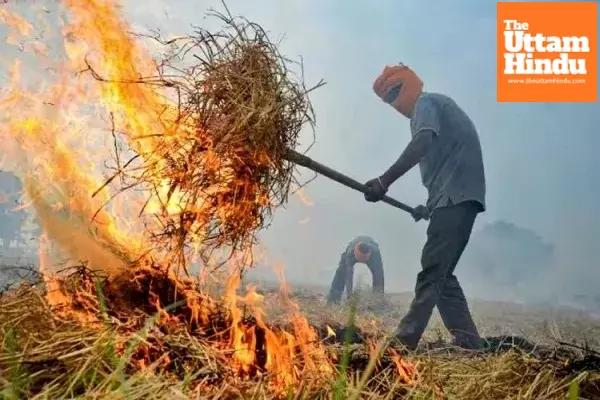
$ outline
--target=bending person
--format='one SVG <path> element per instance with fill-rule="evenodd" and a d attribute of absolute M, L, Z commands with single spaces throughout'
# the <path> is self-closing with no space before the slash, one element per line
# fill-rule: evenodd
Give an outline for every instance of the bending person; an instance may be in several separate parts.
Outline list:
<path fill-rule="evenodd" d="M 356 263 L 363 263 L 368 267 L 372 275 L 372 289 L 373 293 L 384 295 L 384 276 L 381 253 L 378 244 L 371 238 L 367 236 L 358 236 L 350 242 L 344 251 L 341 255 L 339 265 L 335 273 L 331 286 L 328 298 L 328 303 L 338 303 L 341 299 L 345 289 L 347 293 L 347 299 L 352 295 L 353 287 L 354 267 Z"/>

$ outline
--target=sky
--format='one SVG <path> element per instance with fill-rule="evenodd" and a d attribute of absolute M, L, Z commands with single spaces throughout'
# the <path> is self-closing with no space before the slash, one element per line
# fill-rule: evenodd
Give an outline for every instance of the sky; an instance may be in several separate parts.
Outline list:
<path fill-rule="evenodd" d="M 410 139 L 408 120 L 381 102 L 372 91 L 372 83 L 384 67 L 401 61 L 415 70 L 425 82 L 425 90 L 447 94 L 458 102 L 473 120 L 480 134 L 487 182 L 487 211 L 479 216 L 474 229 L 500 218 L 531 230 L 556 246 L 556 262 L 540 279 L 539 290 L 555 293 L 576 292 L 595 293 L 600 280 L 600 267 L 596 251 L 600 229 L 600 214 L 597 209 L 600 196 L 597 150 L 600 146 L 600 108 L 597 104 L 525 103 L 497 104 L 495 84 L 496 59 L 495 0 L 404 0 L 354 1 L 288 0 L 228 0 L 227 5 L 234 15 L 242 15 L 264 27 L 273 39 L 282 37 L 281 52 L 292 58 L 303 57 L 306 85 L 316 84 L 321 78 L 328 82 L 311 96 L 317 119 L 316 142 L 307 155 L 362 182 L 379 175 L 395 161 Z M 382 203 L 368 204 L 360 194 L 322 177 L 310 183 L 304 190 L 312 206 L 294 196 L 285 209 L 278 210 L 270 227 L 262 233 L 262 239 L 273 262 L 283 262 L 289 281 L 329 284 L 343 249 L 354 236 L 368 234 L 380 243 L 384 261 L 387 291 L 413 290 L 427 223 L 415 223 L 408 214 Z M 158 27 L 164 33 L 187 33 L 193 24 L 202 25 L 208 7 L 223 10 L 221 1 L 152 0 L 143 2 L 131 0 L 126 2 L 126 12 L 138 30 Z M 425 203 L 427 194 L 420 181 L 419 170 L 415 168 L 391 187 L 388 194 L 412 206 Z"/>

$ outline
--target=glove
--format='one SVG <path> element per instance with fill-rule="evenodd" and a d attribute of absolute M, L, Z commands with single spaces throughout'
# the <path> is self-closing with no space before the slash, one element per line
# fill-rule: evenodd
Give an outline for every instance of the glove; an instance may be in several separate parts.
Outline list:
<path fill-rule="evenodd" d="M 367 190 L 364 196 L 366 201 L 371 202 L 377 202 L 383 199 L 387 192 L 387 188 L 381 182 L 380 178 L 375 178 L 365 183 Z"/>
<path fill-rule="evenodd" d="M 416 222 L 417 222 L 422 219 L 424 220 L 428 220 L 430 214 L 429 210 L 426 206 L 420 205 L 416 207 L 415 206 L 413 213 L 411 214 Z"/>

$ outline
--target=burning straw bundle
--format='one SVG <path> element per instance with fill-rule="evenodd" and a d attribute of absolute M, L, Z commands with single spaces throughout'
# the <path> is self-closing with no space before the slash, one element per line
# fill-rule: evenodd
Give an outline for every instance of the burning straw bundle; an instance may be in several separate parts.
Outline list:
<path fill-rule="evenodd" d="M 152 85 L 160 90 L 176 92 L 176 109 L 164 123 L 168 127 L 161 143 L 146 160 L 145 172 L 136 176 L 137 183 L 152 185 L 151 195 L 160 201 L 161 209 L 157 214 L 160 227 L 152 232 L 158 243 L 170 255 L 177 255 L 177 262 L 185 259 L 191 247 L 198 251 L 206 262 L 214 249 L 249 250 L 255 241 L 255 232 L 268 225 L 273 209 L 286 202 L 290 187 L 294 180 L 294 164 L 286 160 L 286 152 L 298 146 L 300 130 L 307 122 L 314 127 L 314 114 L 307 95 L 313 89 L 307 89 L 302 80 L 291 72 L 290 61 L 283 57 L 261 27 L 242 18 L 234 18 L 229 14 L 213 13 L 226 26 L 216 34 L 200 28 L 189 36 L 164 42 L 158 35 L 152 38 L 170 49 L 170 55 L 158 64 L 159 76 L 135 82 L 144 85 Z M 156 181 L 168 189 L 163 194 L 156 186 Z M 176 212 L 171 206 L 176 203 Z"/>

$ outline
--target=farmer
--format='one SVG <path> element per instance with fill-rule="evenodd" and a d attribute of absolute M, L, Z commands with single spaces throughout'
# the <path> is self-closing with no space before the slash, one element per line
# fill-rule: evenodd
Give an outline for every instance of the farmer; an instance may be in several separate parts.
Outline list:
<path fill-rule="evenodd" d="M 345 288 L 348 298 L 352 295 L 353 287 L 354 267 L 356 263 L 364 263 L 369 269 L 372 275 L 372 291 L 376 294 L 383 295 L 384 291 L 384 275 L 381 255 L 378 244 L 370 237 L 366 236 L 358 236 L 350 242 L 344 251 L 342 252 L 338 267 L 334 276 L 328 298 L 328 303 L 339 303 Z"/>
<path fill-rule="evenodd" d="M 461 108 L 450 98 L 442 94 L 423 92 L 423 81 L 409 68 L 401 64 L 390 67 L 386 67 L 374 83 L 373 89 L 380 98 L 409 120 L 412 139 L 396 162 L 381 175 L 367 182 L 366 200 L 370 202 L 380 201 L 394 182 L 419 163 L 423 185 L 428 189 L 428 198 L 426 206 L 418 206 L 413 215 L 417 222 L 420 218 L 430 219 L 421 259 L 422 270 L 417 277 L 414 297 L 408 312 L 401 321 L 395 334 L 395 342 L 412 350 L 416 347 L 429 321 L 434 307 L 437 306 L 446 327 L 454 337 L 453 343 L 464 348 L 477 348 L 480 343 L 480 338 L 468 307 L 467 301 L 455 273 L 455 268 L 469 240 L 474 222 L 478 213 L 485 211 L 485 197 L 486 187 L 480 142 L 474 124 Z"/>

